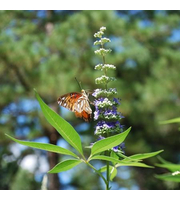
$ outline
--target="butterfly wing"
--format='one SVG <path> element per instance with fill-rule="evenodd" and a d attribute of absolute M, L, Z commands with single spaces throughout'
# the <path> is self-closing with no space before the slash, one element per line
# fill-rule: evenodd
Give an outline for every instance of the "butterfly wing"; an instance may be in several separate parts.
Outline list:
<path fill-rule="evenodd" d="M 70 93 L 60 96 L 57 101 L 58 101 L 58 104 L 68 109 L 73 112 L 75 111 L 74 108 L 75 104 L 79 98 L 80 97 L 83 95 L 81 93 L 73 92 L 71 93 Z"/>
<path fill-rule="evenodd" d="M 73 92 L 71 93 L 70 93 L 63 95 L 58 98 L 58 104 L 68 109 L 73 112 L 75 112 L 76 117 L 82 118 L 86 121 L 89 121 L 91 117 L 92 111 L 89 104 L 87 96 L 84 94 L 82 95 L 81 93 Z"/>
<path fill-rule="evenodd" d="M 75 113 L 76 117 L 78 117 L 82 118 L 86 121 L 89 121 L 91 117 L 92 111 L 88 101 L 86 97 L 82 96 L 81 97 L 80 96 L 74 106 Z"/>
<path fill-rule="evenodd" d="M 82 118 L 86 121 L 89 122 L 91 118 L 91 114 L 86 113 L 88 112 L 82 111 L 81 113 L 75 112 L 76 117 Z"/>

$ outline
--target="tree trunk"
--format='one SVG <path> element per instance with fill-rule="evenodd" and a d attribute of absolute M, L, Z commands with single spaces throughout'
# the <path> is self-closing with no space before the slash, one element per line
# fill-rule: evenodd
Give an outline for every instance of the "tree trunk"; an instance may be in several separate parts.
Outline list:
<path fill-rule="evenodd" d="M 48 189 L 51 190 L 59 190 L 60 188 L 60 181 L 57 173 L 53 174 L 48 174 Z M 44 131 L 45 135 L 49 138 L 49 143 L 52 144 L 57 145 L 57 141 L 58 141 L 60 135 L 59 134 L 53 127 L 46 127 L 45 132 Z M 59 163 L 59 154 L 51 152 L 48 152 L 48 154 L 49 168 L 51 169 L 56 165 Z M 57 112 L 58 112 L 58 104 L 56 103 L 49 105 L 51 108 Z"/>
<path fill-rule="evenodd" d="M 48 189 L 51 190 L 59 190 L 60 188 L 60 183 L 59 178 L 57 173 L 53 174 L 48 174 Z M 48 152 L 48 156 L 50 169 L 52 169 L 58 162 L 58 156 L 59 158 L 58 154 L 50 152 Z"/>
<path fill-rule="evenodd" d="M 48 174 L 48 189 L 51 190 L 59 190 L 60 188 L 60 181 L 57 173 L 53 174 Z M 59 154 L 54 153 L 52 152 L 48 152 L 48 157 L 50 170 L 51 169 L 59 162 Z M 54 128 L 53 131 L 47 133 L 50 133 L 48 139 L 49 137 L 50 143 L 51 144 L 52 144 L 56 145 L 57 143 L 58 138 L 58 134 Z"/>

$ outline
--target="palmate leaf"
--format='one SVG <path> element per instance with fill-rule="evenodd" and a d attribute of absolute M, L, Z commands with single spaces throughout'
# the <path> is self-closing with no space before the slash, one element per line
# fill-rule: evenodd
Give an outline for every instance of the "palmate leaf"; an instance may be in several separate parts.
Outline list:
<path fill-rule="evenodd" d="M 80 136 L 78 134 L 72 126 L 60 116 L 45 104 L 43 100 L 40 97 L 36 91 L 35 89 L 35 94 L 37 99 L 39 103 L 43 113 L 48 122 L 54 127 L 65 140 L 73 147 L 82 155 L 83 155 L 82 147 L 81 142 Z"/>
<path fill-rule="evenodd" d="M 6 134 L 9 138 L 16 142 L 20 144 L 34 148 L 48 151 L 61 154 L 73 156 L 73 157 L 78 158 L 78 156 L 72 152 L 66 149 L 52 144 L 40 143 L 36 142 L 22 141 L 14 138 Z"/>
<path fill-rule="evenodd" d="M 73 159 L 68 159 L 70 160 L 66 160 L 59 163 L 47 173 L 57 173 L 69 170 L 70 169 L 83 162 L 81 161 L 83 160 Z"/>
<path fill-rule="evenodd" d="M 91 149 L 91 156 L 95 155 L 96 154 L 112 148 L 122 143 L 123 142 L 130 131 L 131 130 L 131 126 L 130 128 L 123 132 L 117 135 L 111 136 L 107 138 L 103 139 L 99 141 L 95 142 Z"/>

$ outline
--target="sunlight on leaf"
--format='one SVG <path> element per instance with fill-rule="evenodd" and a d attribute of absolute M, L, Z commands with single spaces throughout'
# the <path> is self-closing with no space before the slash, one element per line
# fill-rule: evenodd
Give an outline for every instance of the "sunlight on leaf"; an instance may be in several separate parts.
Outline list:
<path fill-rule="evenodd" d="M 64 148 L 51 144 L 42 143 L 34 142 L 24 141 L 18 140 L 12 137 L 7 134 L 6 134 L 9 138 L 18 143 L 23 145 L 38 149 L 45 150 L 51 152 L 67 155 L 70 155 L 74 157 L 78 158 L 78 156 L 72 152 Z"/>
<path fill-rule="evenodd" d="M 100 140 L 94 143 L 94 145 L 92 147 L 91 152 L 91 156 L 98 153 L 112 148 L 120 144 L 124 141 L 131 129 L 131 126 L 130 128 L 123 132 L 117 135 L 111 136 L 107 138 Z"/>
<path fill-rule="evenodd" d="M 147 165 L 143 163 L 137 162 L 125 161 L 127 162 L 120 160 L 110 157 L 101 155 L 95 155 L 97 156 L 93 156 L 90 160 L 102 160 L 111 161 L 113 163 L 118 163 L 114 166 L 116 167 L 125 166 L 132 166 L 139 167 L 143 167 L 154 168 L 151 166 Z"/>
<path fill-rule="evenodd" d="M 54 111 L 46 105 L 35 90 L 35 94 L 37 99 L 38 100 L 41 107 L 43 113 L 48 122 L 53 126 L 66 141 L 72 146 L 82 155 L 83 155 L 82 147 L 81 142 L 80 136 L 78 134 L 72 126 L 65 120 Z"/>
<path fill-rule="evenodd" d="M 148 158 L 155 156 L 160 153 L 164 151 L 165 150 L 162 150 L 158 151 L 149 153 L 137 154 L 130 156 L 130 158 L 140 160 Z"/>
<path fill-rule="evenodd" d="M 57 173 L 61 172 L 66 171 L 76 166 L 82 162 L 81 160 L 74 159 L 71 159 L 63 161 L 58 164 L 47 173 Z"/>

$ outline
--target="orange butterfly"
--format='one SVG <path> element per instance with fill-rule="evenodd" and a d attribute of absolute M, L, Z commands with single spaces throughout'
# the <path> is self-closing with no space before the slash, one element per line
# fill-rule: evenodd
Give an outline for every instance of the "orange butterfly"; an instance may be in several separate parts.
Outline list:
<path fill-rule="evenodd" d="M 68 109 L 73 112 L 75 112 L 76 117 L 82 118 L 86 121 L 90 121 L 92 112 L 91 108 L 89 104 L 89 101 L 88 96 L 84 90 L 81 90 L 81 93 L 73 92 L 60 96 L 57 101 L 58 101 L 58 104 Z"/>

